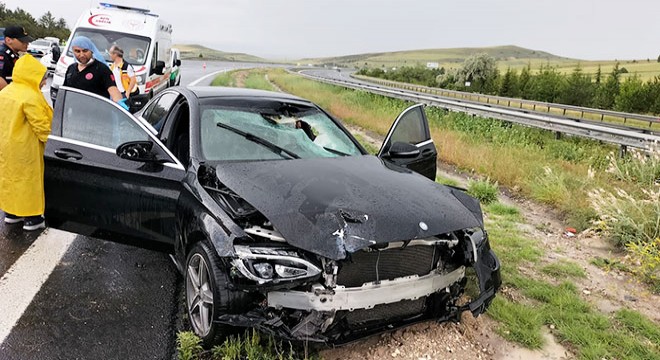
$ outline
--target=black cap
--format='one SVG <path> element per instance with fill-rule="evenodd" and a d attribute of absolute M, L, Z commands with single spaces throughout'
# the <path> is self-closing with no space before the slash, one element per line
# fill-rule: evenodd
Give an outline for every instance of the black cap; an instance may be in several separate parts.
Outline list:
<path fill-rule="evenodd" d="M 24 28 L 20 26 L 10 26 L 6 28 L 4 32 L 4 36 L 9 38 L 16 39 L 24 43 L 28 43 L 34 41 L 34 40 L 35 39 L 28 35 Z"/>

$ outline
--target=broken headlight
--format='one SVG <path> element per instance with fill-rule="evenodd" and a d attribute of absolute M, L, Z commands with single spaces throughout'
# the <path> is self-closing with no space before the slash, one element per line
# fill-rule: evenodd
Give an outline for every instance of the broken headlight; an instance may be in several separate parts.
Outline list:
<path fill-rule="evenodd" d="M 289 281 L 312 277 L 321 273 L 321 269 L 317 266 L 309 261 L 302 258 L 297 251 L 289 248 L 275 247 L 257 247 L 236 245 L 235 250 L 237 257 L 231 262 L 235 267 L 243 276 L 260 284 L 269 283 L 278 283 L 284 281 Z"/>

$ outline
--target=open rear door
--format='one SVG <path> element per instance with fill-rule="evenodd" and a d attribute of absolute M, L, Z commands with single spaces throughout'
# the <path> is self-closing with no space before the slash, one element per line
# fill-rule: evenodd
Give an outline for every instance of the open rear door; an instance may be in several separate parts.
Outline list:
<path fill-rule="evenodd" d="M 424 109 L 424 104 L 418 104 L 410 107 L 405 110 L 398 116 L 390 130 L 378 154 L 381 159 L 409 169 L 427 177 L 432 180 L 435 180 L 436 172 L 437 151 L 430 134 L 429 126 Z"/>

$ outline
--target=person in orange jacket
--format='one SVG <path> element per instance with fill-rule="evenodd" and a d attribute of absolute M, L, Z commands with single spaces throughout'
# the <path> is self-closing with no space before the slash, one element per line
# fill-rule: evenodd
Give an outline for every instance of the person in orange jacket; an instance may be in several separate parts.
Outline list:
<path fill-rule="evenodd" d="M 18 59 L 13 70 L 13 81 L 0 92 L 0 208 L 5 214 L 4 222 L 11 224 L 23 222 L 23 229 L 28 231 L 40 229 L 45 227 L 44 213 L 45 209 L 44 176 L 44 153 L 46 141 L 51 131 L 53 112 L 40 90 L 46 83 L 47 68 L 29 54 Z"/>

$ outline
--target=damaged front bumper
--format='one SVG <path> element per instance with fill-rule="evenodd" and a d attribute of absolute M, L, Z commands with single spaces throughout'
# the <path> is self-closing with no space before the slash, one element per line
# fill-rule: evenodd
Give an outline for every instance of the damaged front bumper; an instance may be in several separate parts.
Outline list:
<path fill-rule="evenodd" d="M 499 261 L 489 245 L 487 237 L 484 233 L 482 238 L 475 237 L 463 247 L 463 265 L 440 272 L 436 269 L 423 276 L 415 275 L 368 283 L 354 287 L 335 286 L 329 287 L 317 282 L 307 286 L 305 290 L 297 289 L 285 290 L 273 288 L 264 289 L 264 299 L 259 306 L 243 314 L 224 314 L 216 320 L 221 323 L 234 326 L 255 328 L 261 331 L 284 339 L 326 343 L 334 345 L 344 344 L 367 336 L 428 320 L 445 321 L 459 321 L 463 312 L 469 311 L 475 316 L 482 314 L 488 308 L 501 284 Z M 466 269 L 470 267 L 474 268 L 480 292 L 475 299 L 465 305 L 456 305 L 467 283 Z M 399 307 L 406 307 L 412 304 L 421 304 L 418 312 L 394 315 Z M 355 317 L 370 320 L 356 323 Z M 371 317 L 363 315 L 372 311 Z"/>
<path fill-rule="evenodd" d="M 395 303 L 406 300 L 415 300 L 432 294 L 449 287 L 460 280 L 465 276 L 465 268 L 461 267 L 447 274 L 441 274 L 434 272 L 424 276 L 413 276 L 365 284 L 360 287 L 348 288 L 341 286 L 331 289 L 327 289 L 319 284 L 314 284 L 310 292 L 294 291 L 274 291 L 268 293 L 268 306 L 278 309 L 286 308 L 299 310 L 329 312 L 346 310 L 351 311 L 359 309 L 371 309 L 378 305 Z"/>

